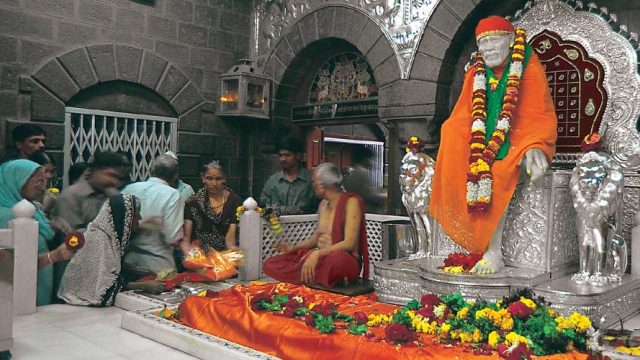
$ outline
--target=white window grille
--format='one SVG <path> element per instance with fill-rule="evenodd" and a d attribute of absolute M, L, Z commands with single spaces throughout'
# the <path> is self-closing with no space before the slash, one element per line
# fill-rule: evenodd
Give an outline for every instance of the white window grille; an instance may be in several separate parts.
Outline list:
<path fill-rule="evenodd" d="M 363 145 L 373 151 L 374 156 L 373 157 L 371 170 L 369 174 L 369 179 L 374 187 L 381 188 L 384 186 L 384 142 L 348 139 L 329 137 L 324 137 L 324 142 L 342 143 Z"/>
<path fill-rule="evenodd" d="M 64 174 L 68 174 L 69 167 L 78 162 L 90 162 L 96 152 L 105 151 L 126 152 L 130 156 L 132 168 L 130 176 L 133 181 L 145 180 L 149 175 L 149 171 L 152 160 L 157 156 L 170 150 L 175 152 L 177 145 L 177 118 L 86 109 L 66 107 L 65 121 Z M 64 176 L 66 187 L 68 184 L 68 176 Z"/>

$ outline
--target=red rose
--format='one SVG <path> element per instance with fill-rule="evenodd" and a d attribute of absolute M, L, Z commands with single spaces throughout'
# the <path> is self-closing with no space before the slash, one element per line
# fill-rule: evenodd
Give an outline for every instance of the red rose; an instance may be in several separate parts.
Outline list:
<path fill-rule="evenodd" d="M 258 304 L 263 300 L 268 301 L 272 298 L 267 294 L 265 293 L 259 293 L 257 294 L 251 298 L 251 307 L 253 311 L 259 310 L 261 309 Z"/>
<path fill-rule="evenodd" d="M 310 327 L 314 327 L 315 325 L 315 321 L 312 315 L 307 315 L 304 317 L 304 321 L 306 325 Z"/>
<path fill-rule="evenodd" d="M 281 305 L 284 308 L 289 308 L 296 309 L 300 307 L 304 307 L 304 302 L 302 303 L 297 302 L 293 297 L 286 302 Z"/>
<path fill-rule="evenodd" d="M 296 310 L 290 307 L 286 307 L 283 311 L 283 314 L 285 317 L 292 318 L 295 316 L 295 312 Z"/>
<path fill-rule="evenodd" d="M 430 306 L 426 306 L 416 311 L 416 314 L 418 314 L 422 316 L 431 320 L 435 319 L 435 314 L 433 311 L 433 307 Z"/>
<path fill-rule="evenodd" d="M 420 301 L 423 306 L 435 307 L 436 306 L 440 304 L 441 302 L 440 298 L 437 295 L 433 294 L 426 294 L 422 296 Z"/>
<path fill-rule="evenodd" d="M 358 311 L 353 314 L 353 316 L 356 323 L 357 324 L 366 324 L 368 320 L 368 315 L 361 311 Z"/>
<path fill-rule="evenodd" d="M 507 346 L 503 344 L 499 344 L 497 348 L 499 356 L 507 360 L 514 360 L 531 359 L 531 355 L 532 355 L 531 351 L 527 347 L 527 345 L 523 343 L 519 343 L 518 346 L 510 350 Z"/>
<path fill-rule="evenodd" d="M 328 302 L 329 303 L 321 304 L 314 306 L 312 310 L 317 313 L 320 314 L 324 315 L 325 317 L 328 316 L 332 315 L 335 310 L 336 310 L 336 306 L 334 303 Z"/>
<path fill-rule="evenodd" d="M 396 344 L 404 344 L 416 340 L 416 334 L 407 329 L 405 326 L 397 323 L 395 323 L 388 326 L 385 330 L 386 337 L 387 341 Z"/>
<path fill-rule="evenodd" d="M 533 313 L 533 309 L 530 308 L 525 305 L 522 302 L 518 301 L 513 303 L 512 303 L 508 306 L 507 310 L 510 312 L 513 317 L 516 317 L 521 319 L 525 319 L 531 315 Z"/>

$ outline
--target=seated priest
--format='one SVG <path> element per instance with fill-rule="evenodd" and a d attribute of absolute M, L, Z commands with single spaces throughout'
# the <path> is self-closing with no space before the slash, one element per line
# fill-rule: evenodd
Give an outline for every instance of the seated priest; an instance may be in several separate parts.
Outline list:
<path fill-rule="evenodd" d="M 476 56 L 476 63 L 467 70 L 460 96 L 450 116 L 444 123 L 441 130 L 441 142 L 437 158 L 430 204 L 430 213 L 451 239 L 470 252 L 483 254 L 483 259 L 470 271 L 481 274 L 500 271 L 504 266 L 501 249 L 506 212 L 518 181 L 523 179 L 535 184 L 542 178 L 555 151 L 557 120 L 544 69 L 536 54 L 526 42 L 526 35 L 523 29 L 516 29 L 503 17 L 493 16 L 480 21 L 476 29 L 476 38 L 479 52 Z"/>
<path fill-rule="evenodd" d="M 331 163 L 322 163 L 315 168 L 312 178 L 312 184 L 317 197 L 321 199 L 318 224 L 313 236 L 294 246 L 283 243 L 276 244 L 276 249 L 283 254 L 271 257 L 265 261 L 263 268 L 268 276 L 278 281 L 299 284 L 319 284 L 326 287 L 332 287 L 339 281 L 352 281 L 358 279 L 362 268 L 364 269 L 363 277 L 368 278 L 369 263 L 364 215 L 364 201 L 359 195 L 342 191 L 342 176 L 337 166 Z"/>

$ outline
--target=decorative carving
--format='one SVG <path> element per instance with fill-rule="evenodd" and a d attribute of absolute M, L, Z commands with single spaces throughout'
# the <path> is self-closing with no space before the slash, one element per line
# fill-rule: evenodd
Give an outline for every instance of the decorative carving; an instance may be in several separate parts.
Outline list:
<path fill-rule="evenodd" d="M 262 0 L 256 10 L 254 22 L 254 54 L 261 56 L 267 55 L 287 31 L 308 12 L 332 5 L 352 7 L 366 15 L 379 26 L 394 50 L 400 71 L 402 79 L 408 79 L 420 39 L 421 39 L 427 22 L 440 0 L 325 0 L 311 5 L 308 0 Z"/>
<path fill-rule="evenodd" d="M 635 128 L 640 111 L 640 76 L 637 72 L 637 53 L 622 30 L 619 34 L 613 31 L 605 19 L 611 16 L 598 14 L 596 5 L 594 12 L 576 10 L 562 1 L 556 1 L 551 12 L 543 6 L 531 6 L 513 21 L 516 25 L 525 28 L 533 38 L 547 28 L 561 35 L 563 39 L 577 42 L 585 49 L 587 54 L 604 66 L 605 86 L 608 97 L 599 131 L 603 136 L 604 147 L 625 170 L 640 170 L 640 152 L 637 144 L 640 144 L 640 136 Z"/>
<path fill-rule="evenodd" d="M 308 96 L 308 104 L 315 104 L 353 100 L 377 97 L 377 88 L 372 70 L 364 57 L 356 53 L 351 52 L 347 52 L 338 55 L 324 63 L 320 68 L 315 77 L 311 85 Z"/>

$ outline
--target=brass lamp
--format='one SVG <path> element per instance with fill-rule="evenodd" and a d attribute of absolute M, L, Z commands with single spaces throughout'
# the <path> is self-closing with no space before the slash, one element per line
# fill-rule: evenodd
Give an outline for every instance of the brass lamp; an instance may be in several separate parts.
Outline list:
<path fill-rule="evenodd" d="M 239 64 L 234 66 L 228 71 L 221 75 L 220 108 L 219 115 L 224 116 L 233 116 L 264 119 L 269 119 L 270 91 L 270 87 L 271 81 L 269 77 L 261 73 L 253 65 L 251 59 L 241 59 Z"/>

